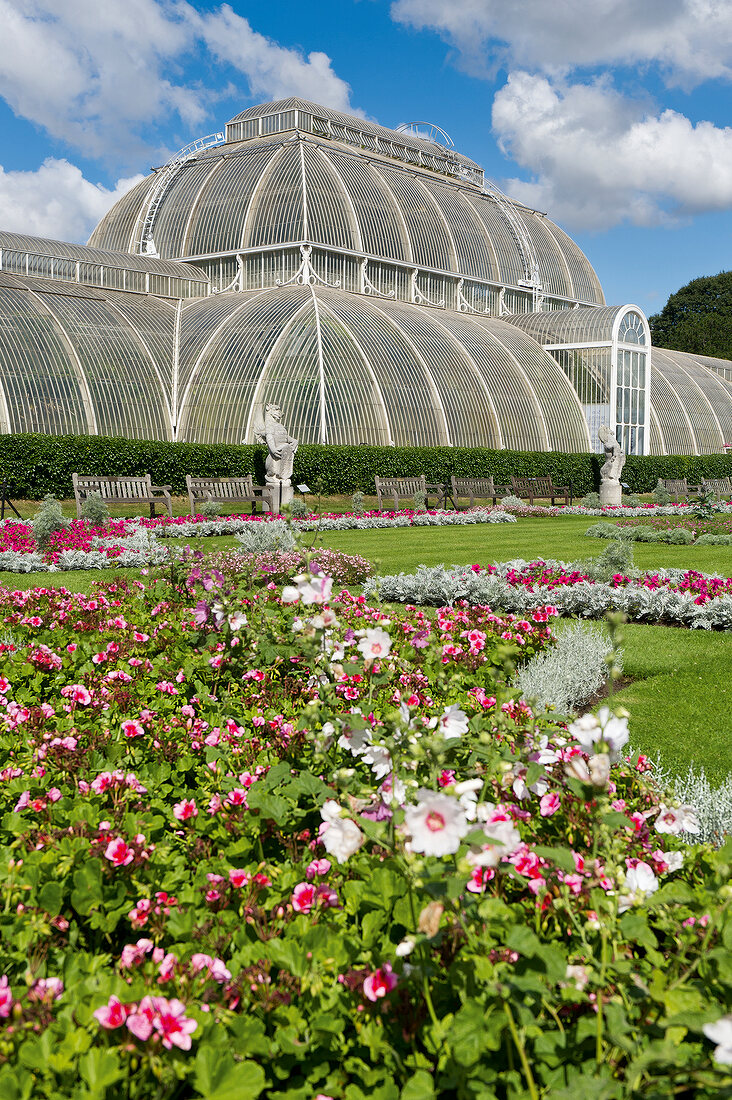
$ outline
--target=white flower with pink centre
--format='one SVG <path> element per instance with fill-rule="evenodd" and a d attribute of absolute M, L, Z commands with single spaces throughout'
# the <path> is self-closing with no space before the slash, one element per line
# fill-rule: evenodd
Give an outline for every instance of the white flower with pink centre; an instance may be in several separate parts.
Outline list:
<path fill-rule="evenodd" d="M 684 805 L 677 807 L 668 807 L 662 803 L 659 808 L 658 815 L 655 822 L 655 827 L 658 832 L 673 835 L 677 835 L 683 832 L 697 833 L 701 830 L 695 808 L 690 805 Z"/>
<path fill-rule="evenodd" d="M 628 720 L 624 717 L 616 717 L 606 705 L 599 709 L 596 715 L 588 714 L 583 715 L 568 726 L 568 732 L 576 739 L 586 752 L 593 753 L 598 743 L 604 743 L 607 747 L 611 762 L 617 760 L 621 750 L 629 740 Z"/>
<path fill-rule="evenodd" d="M 410 838 L 411 850 L 429 856 L 443 856 L 455 853 L 458 849 L 461 841 L 469 829 L 467 817 L 463 807 L 455 797 L 421 788 L 416 792 L 419 800 L 417 805 L 407 805 L 405 809 L 405 826 Z"/>
<path fill-rule="evenodd" d="M 456 703 L 445 708 L 438 721 L 438 727 L 446 740 L 460 737 L 468 731 L 468 718 L 464 711 Z"/>
<path fill-rule="evenodd" d="M 360 639 L 357 648 L 366 660 L 379 660 L 387 657 L 391 649 L 392 641 L 390 636 L 383 628 L 375 627 L 359 632 Z"/>

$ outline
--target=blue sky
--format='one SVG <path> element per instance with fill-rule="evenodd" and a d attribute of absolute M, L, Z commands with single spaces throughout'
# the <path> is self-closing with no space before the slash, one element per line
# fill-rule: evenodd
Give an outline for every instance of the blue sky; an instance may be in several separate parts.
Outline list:
<path fill-rule="evenodd" d="M 507 192 L 548 213 L 576 239 L 595 266 L 609 302 L 636 302 L 650 314 L 661 308 L 669 294 L 692 278 L 732 268 L 732 96 L 732 3 L 703 0 L 326 0 L 309 4 L 255 0 L 225 4 L 187 0 L 0 0 L 0 228 L 82 242 L 105 210 L 144 172 L 191 139 L 210 132 L 247 105 L 294 94 L 364 115 L 388 126 L 418 120 L 435 122 Z"/>

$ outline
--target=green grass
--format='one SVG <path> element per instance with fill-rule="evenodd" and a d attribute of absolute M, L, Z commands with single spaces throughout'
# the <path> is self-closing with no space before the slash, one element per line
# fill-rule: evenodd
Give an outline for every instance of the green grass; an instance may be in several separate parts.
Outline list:
<path fill-rule="evenodd" d="M 631 713 L 631 735 L 634 746 L 651 755 L 659 752 L 667 765 L 677 772 L 703 766 L 711 780 L 721 781 L 732 769 L 732 634 L 630 624 L 624 628 L 624 669 L 633 681 L 616 696 Z M 486 564 L 511 558 L 558 558 L 566 562 L 600 555 L 607 541 L 586 538 L 584 532 L 593 521 L 591 517 L 570 517 L 522 519 L 515 524 L 327 533 L 321 543 L 341 551 L 360 554 L 376 563 L 381 572 L 412 572 L 420 564 Z M 679 547 L 660 544 L 634 544 L 635 565 L 647 571 L 663 567 L 690 568 L 732 576 L 732 547 Z M 0 584 L 10 587 L 61 586 L 73 591 L 88 591 L 96 581 L 107 583 L 141 576 L 134 568 L 55 574 L 0 574 Z M 197 540 L 172 539 L 170 544 L 208 551 L 232 548 L 237 543 L 229 536 Z"/>

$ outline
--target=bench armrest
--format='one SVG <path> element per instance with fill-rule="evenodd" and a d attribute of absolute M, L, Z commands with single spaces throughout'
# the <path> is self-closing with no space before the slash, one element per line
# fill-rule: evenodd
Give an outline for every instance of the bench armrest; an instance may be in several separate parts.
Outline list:
<path fill-rule="evenodd" d="M 173 487 L 170 485 L 151 485 L 151 490 L 156 491 L 167 492 L 169 493 Z"/>

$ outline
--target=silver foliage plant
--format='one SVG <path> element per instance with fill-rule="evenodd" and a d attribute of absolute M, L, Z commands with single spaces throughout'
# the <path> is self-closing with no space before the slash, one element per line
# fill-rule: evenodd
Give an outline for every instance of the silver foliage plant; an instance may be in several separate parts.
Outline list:
<path fill-rule="evenodd" d="M 553 708 L 557 713 L 570 715 L 592 698 L 606 682 L 608 674 L 607 658 L 612 653 L 612 645 L 607 630 L 601 624 L 573 623 L 559 633 L 554 647 L 533 657 L 515 676 L 514 683 L 519 689 L 523 698 L 530 702 L 537 712 Z M 620 657 L 616 653 L 616 664 Z"/>
<path fill-rule="evenodd" d="M 236 540 L 245 552 L 255 554 L 277 550 L 290 550 L 294 548 L 296 541 L 294 534 L 287 523 L 281 519 L 264 522 L 251 522 L 235 535 Z"/>

